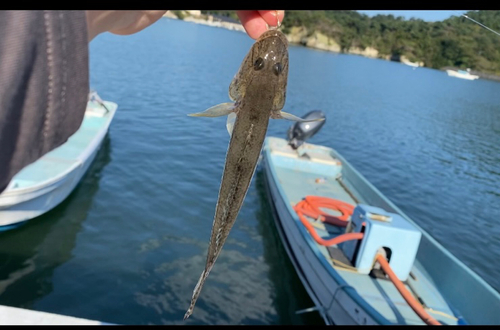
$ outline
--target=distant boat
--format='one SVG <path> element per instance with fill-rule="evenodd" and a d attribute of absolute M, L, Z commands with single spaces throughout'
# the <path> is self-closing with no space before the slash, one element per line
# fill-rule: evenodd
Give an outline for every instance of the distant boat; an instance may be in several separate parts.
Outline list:
<path fill-rule="evenodd" d="M 288 140 L 275 137 L 266 137 L 262 153 L 262 165 L 266 189 L 273 212 L 277 230 L 297 274 L 315 305 L 295 313 L 318 311 L 326 324 L 367 325 L 391 324 L 396 325 L 443 324 L 450 325 L 473 324 L 500 324 L 500 294 L 462 262 L 449 252 L 390 201 L 333 148 L 303 142 L 320 129 L 318 122 L 303 122 L 294 124 L 288 133 Z M 318 115 L 312 112 L 303 118 L 311 119 Z M 439 222 L 439 213 L 435 220 Z"/>
<path fill-rule="evenodd" d="M 463 70 L 446 70 L 447 74 L 452 77 L 455 77 L 468 80 L 475 80 L 479 78 L 479 76 L 470 74 L 470 69 L 467 69 L 467 71 Z"/>
<path fill-rule="evenodd" d="M 14 176 L 7 187 L 0 195 L 0 231 L 10 229 L 26 221 L 41 215 L 58 205 L 72 192 L 95 158 L 117 109 L 117 104 L 109 101 L 102 101 L 94 91 L 89 96 L 87 107 L 81 126 L 64 144 L 46 154 L 33 163 L 27 166 Z"/>
<path fill-rule="evenodd" d="M 403 63 L 403 64 L 416 68 L 420 66 L 419 64 L 415 62 L 405 61 L 401 63 Z"/>

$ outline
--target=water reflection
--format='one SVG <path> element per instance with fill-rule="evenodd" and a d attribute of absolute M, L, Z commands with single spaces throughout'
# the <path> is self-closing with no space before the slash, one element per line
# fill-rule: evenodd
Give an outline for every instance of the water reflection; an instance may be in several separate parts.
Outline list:
<path fill-rule="evenodd" d="M 93 197 L 99 188 L 99 180 L 103 169 L 111 160 L 110 153 L 111 149 L 109 136 L 106 136 L 101 147 L 93 163 L 73 192 L 59 205 L 52 210 L 18 228 L 0 233 L 0 304 L 24 308 L 32 309 L 34 302 L 52 292 L 52 277 L 54 269 L 66 262 L 71 258 L 77 235 L 81 229 L 82 222 L 86 219 L 87 213 L 92 205 Z"/>
<path fill-rule="evenodd" d="M 251 325 L 271 323 L 276 311 L 269 309 L 271 302 L 267 291 L 261 280 L 264 276 L 260 260 L 247 256 L 237 250 L 225 250 L 218 261 L 217 271 L 210 274 L 209 283 L 203 290 L 197 303 L 193 315 L 184 322 L 183 317 L 189 303 L 189 299 L 195 283 L 188 279 L 199 272 L 199 265 L 204 263 L 206 257 L 202 255 L 197 255 L 187 258 L 181 258 L 159 264 L 153 269 L 143 270 L 143 279 L 150 281 L 148 287 L 135 293 L 135 302 L 144 308 L 136 309 L 141 313 L 150 315 L 143 320 L 156 320 L 155 323 L 192 325 L 197 324 L 215 324 L 220 325 L 237 324 Z M 235 285 L 235 280 L 241 284 Z"/>

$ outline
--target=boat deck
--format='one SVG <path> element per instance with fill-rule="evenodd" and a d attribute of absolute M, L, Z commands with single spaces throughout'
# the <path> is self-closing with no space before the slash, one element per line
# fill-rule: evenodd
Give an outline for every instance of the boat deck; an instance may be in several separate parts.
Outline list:
<path fill-rule="evenodd" d="M 283 139 L 269 138 L 269 144 L 278 180 L 281 185 L 291 206 L 295 205 L 306 196 L 310 195 L 327 197 L 340 200 L 355 205 L 359 202 L 367 204 L 360 195 L 356 196 L 355 191 L 345 189 L 349 182 L 342 184 L 339 180 L 342 168 L 341 162 L 332 155 L 328 149 L 320 147 L 317 148 L 307 144 L 302 148 L 303 156 L 299 156 L 296 151 L 291 149 Z M 407 303 L 390 280 L 358 273 L 338 246 L 327 247 L 317 244 L 319 249 L 332 268 L 372 306 L 389 321 L 396 324 L 425 324 Z M 457 319 L 449 306 L 421 265 L 416 261 L 412 268 L 411 275 L 405 283 L 407 289 L 423 302 L 426 309 L 429 314 L 444 324 L 457 324 Z M 345 229 L 308 218 L 320 237 L 329 239 L 344 233 Z M 295 216 L 296 221 L 301 225 L 300 220 Z M 341 215 L 332 211 L 331 215 Z"/>

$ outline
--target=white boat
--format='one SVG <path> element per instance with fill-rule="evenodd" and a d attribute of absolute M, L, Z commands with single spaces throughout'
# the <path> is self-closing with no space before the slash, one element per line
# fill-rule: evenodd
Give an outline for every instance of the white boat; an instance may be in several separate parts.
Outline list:
<path fill-rule="evenodd" d="M 74 189 L 93 161 L 101 145 L 116 111 L 117 107 L 116 103 L 101 100 L 95 92 L 90 94 L 84 118 L 80 127 L 64 144 L 46 154 L 33 163 L 27 166 L 14 176 L 7 187 L 0 195 L 0 231 L 10 229 L 26 221 L 46 213 L 62 202 Z"/>
<path fill-rule="evenodd" d="M 470 69 L 467 69 L 467 71 L 463 70 L 446 70 L 447 74 L 452 77 L 455 77 L 468 80 L 475 80 L 479 78 L 480 77 L 476 75 L 472 75 L 470 72 Z"/>
<path fill-rule="evenodd" d="M 407 61 L 402 61 L 403 64 L 410 66 L 414 68 L 416 68 L 420 66 L 419 63 L 415 62 Z"/>

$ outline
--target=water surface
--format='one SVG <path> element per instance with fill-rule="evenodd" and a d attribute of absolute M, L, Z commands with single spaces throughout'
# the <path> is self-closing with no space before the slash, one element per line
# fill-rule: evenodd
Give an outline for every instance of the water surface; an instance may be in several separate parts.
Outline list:
<path fill-rule="evenodd" d="M 75 191 L 57 208 L 18 229 L 0 234 L 0 304 L 124 324 L 322 324 L 317 313 L 296 315 L 295 311 L 313 306 L 279 241 L 260 173 L 253 181 L 238 219 L 204 288 L 191 318 L 183 323 L 182 318 L 189 304 L 192 291 L 204 266 L 214 211 L 229 137 L 225 128 L 225 118 L 193 118 L 186 115 L 229 100 L 228 86 L 253 41 L 243 33 L 162 18 L 158 23 L 135 35 L 125 37 L 103 34 L 90 44 L 91 85 L 104 99 L 117 102 L 119 108 L 98 158 Z M 351 55 L 342 55 L 291 46 L 288 91 L 285 111 L 299 115 L 318 108 L 326 113 L 327 121 L 321 132 L 309 141 L 335 148 L 383 193 L 456 256 L 499 291 L 500 283 L 500 84 L 485 80 L 469 81 L 448 77 L 444 72 Z M 284 137 L 291 122 L 282 120 L 271 120 L 268 135 Z"/>

